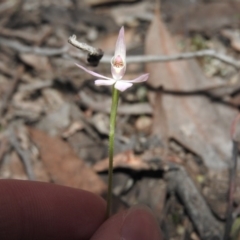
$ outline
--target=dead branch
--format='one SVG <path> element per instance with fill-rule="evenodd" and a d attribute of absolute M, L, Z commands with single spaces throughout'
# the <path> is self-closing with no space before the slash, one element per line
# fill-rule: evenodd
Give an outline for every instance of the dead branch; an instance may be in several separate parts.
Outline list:
<path fill-rule="evenodd" d="M 134 56 L 130 56 L 127 58 L 127 62 L 130 63 L 138 63 L 157 62 L 163 62 L 174 61 L 185 60 L 195 58 L 204 57 L 208 56 L 219 60 L 238 69 L 240 68 L 240 61 L 236 60 L 233 58 L 223 54 L 219 53 L 218 53 L 214 50 L 208 49 L 210 50 L 205 50 L 193 52 L 190 52 L 182 53 L 170 56 L 148 56 L 144 55 Z"/>
<path fill-rule="evenodd" d="M 87 61 L 94 66 L 97 66 L 99 62 L 103 56 L 104 52 L 100 49 L 98 49 L 88 45 L 88 44 L 77 41 L 76 37 L 75 35 L 71 35 L 73 36 L 69 37 L 68 42 L 74 46 L 75 47 L 79 49 L 88 53 L 88 56 Z"/>
<path fill-rule="evenodd" d="M 42 32 L 37 34 L 33 34 L 28 32 L 24 32 L 21 30 L 11 29 L 0 27 L 0 35 L 9 38 L 18 38 L 23 40 L 29 42 L 39 45 L 39 43 L 40 43 L 52 32 L 52 28 L 50 27 L 43 28 L 43 30 Z"/>
<path fill-rule="evenodd" d="M 141 63 L 158 62 L 162 62 L 177 61 L 190 59 L 195 58 L 204 57 L 208 56 L 209 57 L 215 58 L 238 69 L 240 68 L 240 61 L 238 61 L 226 55 L 219 53 L 218 53 L 214 50 L 208 49 L 210 50 L 205 50 L 193 52 L 189 52 L 177 54 L 172 56 L 156 56 L 152 55 L 146 56 L 147 55 L 132 56 L 128 56 L 127 59 L 127 63 Z M 78 42 L 75 35 L 71 36 L 68 41 L 74 46 L 80 49 L 89 53 L 89 55 L 98 56 L 99 56 L 99 61 L 102 57 L 103 52 L 101 49 L 97 49 L 88 45 L 85 43 Z M 110 56 L 107 56 L 103 57 L 102 62 L 106 62 L 108 63 L 110 62 L 112 57 Z"/>
<path fill-rule="evenodd" d="M 69 48 L 67 45 L 66 45 L 61 48 L 46 48 L 34 47 L 30 47 L 19 42 L 14 40 L 10 40 L 5 38 L 0 37 L 0 45 L 6 46 L 11 48 L 21 53 L 31 53 L 39 55 L 50 56 L 62 55 L 62 54 L 66 53 Z"/>
<path fill-rule="evenodd" d="M 85 43 L 84 43 L 77 41 L 76 36 L 77 35 L 71 35 L 73 36 L 69 37 L 68 42 L 74 46 L 75 47 L 79 49 L 87 52 L 92 55 L 101 56 L 103 56 L 103 51 L 101 49 L 97 49 Z"/>
<path fill-rule="evenodd" d="M 175 171 L 170 171 L 165 175 L 169 183 L 170 189 L 176 193 L 179 197 L 183 204 L 186 210 L 202 240 L 218 239 L 222 239 L 222 233 L 220 225 L 217 221 L 212 214 L 203 197 L 197 189 L 193 182 L 184 169 L 185 168 L 180 168 Z"/>
<path fill-rule="evenodd" d="M 166 62 L 175 61 L 186 60 L 194 58 L 206 57 L 206 56 L 214 58 L 219 60 L 229 65 L 230 65 L 238 70 L 240 69 L 240 61 L 233 58 L 224 54 L 219 53 L 214 50 L 209 49 L 207 50 L 203 50 L 194 52 L 190 52 L 182 53 L 170 56 L 145 55 L 131 56 L 127 56 L 127 63 L 138 63 L 161 62 Z M 51 56 L 62 55 L 66 57 L 71 57 L 83 59 L 83 55 L 78 53 L 74 53 L 73 51 L 69 51 L 69 47 L 65 45 L 61 48 L 50 48 L 30 47 L 20 43 L 20 42 L 0 37 L 0 45 L 6 46 L 11 48 L 19 52 L 24 53 L 32 53 L 40 55 Z M 107 55 L 103 57 L 103 51 L 88 45 L 88 44 L 77 41 L 76 36 L 74 35 L 69 38 L 68 42 L 75 47 L 84 51 L 88 53 L 87 61 L 93 66 L 97 66 L 100 60 L 103 63 L 110 63 L 112 56 Z"/>

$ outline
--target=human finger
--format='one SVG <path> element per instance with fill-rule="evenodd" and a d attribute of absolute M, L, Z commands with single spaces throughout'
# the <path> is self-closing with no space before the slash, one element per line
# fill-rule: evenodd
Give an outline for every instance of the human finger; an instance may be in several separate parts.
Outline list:
<path fill-rule="evenodd" d="M 86 191 L 58 185 L 46 183 L 15 180 L 0 180 L 0 239 L 17 240 L 23 239 L 26 240 L 43 240 L 57 239 L 62 240 L 89 239 L 105 219 L 105 201 L 97 195 Z"/>
<path fill-rule="evenodd" d="M 124 212 L 119 213 L 107 220 L 97 231 L 90 240 L 117 240 L 121 239 L 132 240 L 160 240 L 162 239 L 160 230 L 157 222 L 151 211 L 147 207 L 141 206 L 136 206 Z"/>

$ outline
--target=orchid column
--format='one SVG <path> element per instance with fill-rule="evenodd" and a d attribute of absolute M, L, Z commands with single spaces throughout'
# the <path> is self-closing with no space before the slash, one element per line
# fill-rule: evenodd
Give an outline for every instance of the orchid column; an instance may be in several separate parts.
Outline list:
<path fill-rule="evenodd" d="M 111 68 L 112 78 L 110 78 L 89 70 L 79 64 L 75 64 L 79 67 L 90 74 L 99 78 L 99 79 L 95 80 L 95 85 L 113 85 L 112 102 L 111 112 L 110 117 L 110 121 L 109 144 L 109 174 L 108 185 L 107 208 L 107 217 L 111 216 L 112 196 L 112 186 L 113 166 L 114 146 L 115 128 L 116 124 L 117 106 L 118 108 L 119 91 L 124 91 L 133 85 L 133 83 L 143 82 L 148 79 L 149 74 L 144 74 L 135 79 L 131 80 L 123 80 L 122 77 L 124 76 L 126 69 L 126 48 L 124 40 L 124 26 L 120 30 L 115 49 L 115 53 L 111 61 Z"/>

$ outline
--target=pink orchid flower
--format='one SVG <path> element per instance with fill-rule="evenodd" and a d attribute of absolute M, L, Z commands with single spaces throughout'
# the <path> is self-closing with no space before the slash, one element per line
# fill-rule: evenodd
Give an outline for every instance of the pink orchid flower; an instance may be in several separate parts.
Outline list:
<path fill-rule="evenodd" d="M 101 78 L 96 80 L 95 81 L 95 85 L 114 85 L 115 88 L 121 91 L 124 91 L 130 87 L 135 83 L 143 82 L 147 80 L 149 76 L 149 74 L 144 74 L 132 80 L 123 80 L 122 77 L 124 76 L 126 69 L 126 48 L 124 40 L 124 28 L 123 26 L 120 30 L 115 49 L 115 53 L 111 61 L 111 66 L 112 78 L 107 77 L 99 74 L 93 71 L 89 70 L 82 66 L 78 64 L 75 64 L 79 67 L 90 74 L 99 78 Z"/>

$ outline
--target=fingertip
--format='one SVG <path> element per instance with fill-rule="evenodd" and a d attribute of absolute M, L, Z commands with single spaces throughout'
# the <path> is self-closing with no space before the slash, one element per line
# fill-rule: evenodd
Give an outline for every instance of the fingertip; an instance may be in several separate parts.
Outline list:
<path fill-rule="evenodd" d="M 143 240 L 147 240 L 149 239 L 154 240 L 158 240 L 162 239 L 160 229 L 157 221 L 152 212 L 148 207 L 141 205 L 133 208 L 129 211 L 125 219 L 123 226 L 121 230 L 121 235 L 122 239 L 136 240 L 138 239 Z"/>
<path fill-rule="evenodd" d="M 162 240 L 161 232 L 156 219 L 153 214 L 149 208 L 145 206 L 140 205 L 132 208 L 126 211 L 117 214 L 113 216 L 109 219 L 100 227 L 91 240 L 101 240 L 99 239 L 112 240 L 124 239 L 131 240 Z"/>

